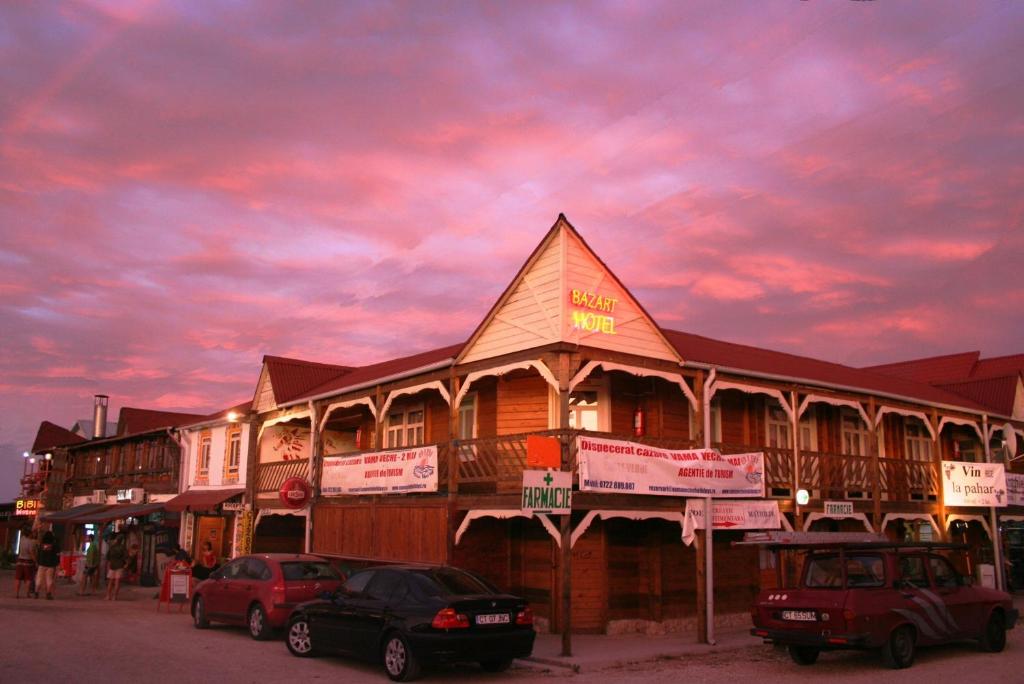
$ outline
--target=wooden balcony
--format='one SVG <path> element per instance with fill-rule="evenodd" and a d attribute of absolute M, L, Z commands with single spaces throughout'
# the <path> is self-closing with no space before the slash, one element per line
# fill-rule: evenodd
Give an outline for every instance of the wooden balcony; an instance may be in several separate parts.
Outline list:
<path fill-rule="evenodd" d="M 256 492 L 266 494 L 271 493 L 276 494 L 287 479 L 294 477 L 309 478 L 309 458 L 259 464 L 257 472 Z"/>
<path fill-rule="evenodd" d="M 572 430 L 551 430 L 539 432 L 438 443 L 439 493 L 449 490 L 449 468 L 455 468 L 454 484 L 460 495 L 519 494 L 527 458 L 527 439 L 532 435 L 565 438 L 568 442 L 568 461 L 562 464 L 563 470 L 576 471 L 576 435 L 589 435 L 601 438 L 628 440 L 666 449 L 690 449 L 700 447 L 691 440 L 675 438 L 641 437 Z M 725 454 L 760 452 L 765 454 L 765 492 L 767 498 L 792 499 L 797 488 L 808 489 L 813 500 L 872 500 L 876 480 L 871 457 L 802 450 L 795 456 L 793 450 L 741 444 L 716 443 L 711 445 Z M 879 458 L 878 482 L 881 499 L 891 501 L 936 501 L 938 494 L 934 463 L 905 460 L 900 458 Z M 276 491 L 287 476 L 306 474 L 307 461 L 290 461 L 260 466 L 259 491 Z M 353 452 L 344 456 L 355 456 L 365 452 Z"/>
<path fill-rule="evenodd" d="M 87 475 L 76 475 L 68 479 L 64 487 L 76 495 L 91 494 L 93 490 L 105 489 L 140 488 L 156 491 L 163 493 L 177 490 L 177 476 L 176 469 L 161 468 L 150 470 L 139 470 L 116 473 L 107 473 Z"/>

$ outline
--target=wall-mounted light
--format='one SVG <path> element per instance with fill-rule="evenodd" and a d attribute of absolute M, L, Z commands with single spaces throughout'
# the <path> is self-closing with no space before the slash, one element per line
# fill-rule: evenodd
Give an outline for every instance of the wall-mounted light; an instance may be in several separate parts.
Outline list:
<path fill-rule="evenodd" d="M 798 505 L 804 506 L 808 504 L 810 499 L 808 490 L 804 489 L 799 489 L 796 496 L 796 501 Z"/>
<path fill-rule="evenodd" d="M 52 453 L 49 453 L 49 452 L 45 454 L 45 458 L 47 461 L 52 460 Z"/>
<path fill-rule="evenodd" d="M 33 457 L 29 458 L 29 464 L 34 464 L 36 461 L 37 460 Z"/>
<path fill-rule="evenodd" d="M 226 416 L 226 419 L 230 422 L 236 422 L 239 418 L 239 414 L 234 411 L 229 411 Z"/>
<path fill-rule="evenodd" d="M 23 458 L 27 458 L 26 459 L 30 457 L 30 452 L 26 451 L 24 451 L 22 455 Z"/>

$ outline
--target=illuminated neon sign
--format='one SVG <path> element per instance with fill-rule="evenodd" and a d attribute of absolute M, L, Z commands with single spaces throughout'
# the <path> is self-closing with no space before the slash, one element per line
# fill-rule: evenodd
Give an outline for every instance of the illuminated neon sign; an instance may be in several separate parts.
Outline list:
<path fill-rule="evenodd" d="M 575 308 L 571 311 L 572 317 L 572 328 L 591 333 L 599 333 L 612 335 L 616 334 L 615 327 L 615 320 L 613 315 L 618 299 L 585 290 L 571 289 L 569 293 L 571 305 Z"/>
<path fill-rule="evenodd" d="M 42 508 L 42 501 L 35 499 L 28 499 L 18 498 L 15 503 L 15 516 L 35 516 Z"/>

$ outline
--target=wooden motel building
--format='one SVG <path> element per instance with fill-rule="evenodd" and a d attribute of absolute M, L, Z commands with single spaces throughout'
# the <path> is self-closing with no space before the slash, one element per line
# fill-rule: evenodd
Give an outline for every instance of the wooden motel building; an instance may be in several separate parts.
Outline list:
<path fill-rule="evenodd" d="M 529 436 L 558 437 L 562 470 L 575 472 L 577 435 L 590 434 L 671 449 L 712 447 L 724 453 L 764 452 L 765 497 L 778 503 L 784 526 L 799 530 L 872 531 L 897 539 L 964 539 L 984 554 L 993 533 L 987 509 L 945 508 L 940 481 L 941 461 L 1008 460 L 1006 430 L 1024 437 L 1024 355 L 983 360 L 973 353 L 860 369 L 661 328 L 562 215 L 465 343 L 363 367 L 341 366 L 266 356 L 252 406 L 259 426 L 249 493 L 256 509 L 252 550 L 303 550 L 340 558 L 354 566 L 375 562 L 449 563 L 477 571 L 498 585 L 527 597 L 553 632 L 571 624 L 572 632 L 671 631 L 697 627 L 703 604 L 701 535 L 691 547 L 681 541 L 682 497 L 574 491 L 571 516 L 532 516 L 520 511 Z M 319 486 L 324 467 L 333 460 L 420 445 L 437 446 L 437 489 L 423 493 L 330 495 Z M 756 548 L 732 545 L 742 533 L 716 530 L 713 536 L 714 607 L 717 621 L 744 617 L 763 578 L 772 575 Z M 311 483 L 312 501 L 298 511 L 281 505 L 281 486 L 296 476 Z M 1024 506 L 999 508 L 999 528 L 1024 520 Z M 824 502 L 844 502 L 844 512 L 827 514 Z M 796 504 L 799 489 L 810 494 L 806 505 Z"/>

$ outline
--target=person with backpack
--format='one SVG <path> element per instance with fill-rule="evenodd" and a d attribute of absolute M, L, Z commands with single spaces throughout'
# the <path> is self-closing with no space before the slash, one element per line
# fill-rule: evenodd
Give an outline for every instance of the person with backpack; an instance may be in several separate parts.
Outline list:
<path fill-rule="evenodd" d="M 39 592 L 45 588 L 47 600 L 54 600 L 54 586 L 57 567 L 59 563 L 59 552 L 56 538 L 52 531 L 47 530 L 43 535 L 36 549 L 36 562 L 38 566 L 36 577 L 36 588 L 35 595 L 38 599 Z"/>

